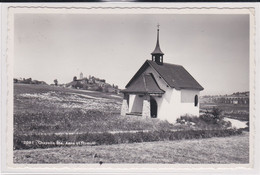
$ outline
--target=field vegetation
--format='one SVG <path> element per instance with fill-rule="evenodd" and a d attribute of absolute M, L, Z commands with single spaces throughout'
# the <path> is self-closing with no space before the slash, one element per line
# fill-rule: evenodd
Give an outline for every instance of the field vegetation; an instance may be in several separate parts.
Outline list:
<path fill-rule="evenodd" d="M 18 135 L 26 134 L 49 133 L 74 133 L 97 132 L 117 131 L 134 130 L 159 130 L 162 128 L 173 128 L 172 124 L 165 121 L 161 121 L 157 119 L 152 120 L 147 120 L 143 118 L 133 116 L 129 117 L 124 117 L 120 116 L 120 109 L 122 100 L 121 96 L 107 93 L 103 93 L 92 91 L 77 90 L 66 88 L 38 85 L 29 85 L 15 84 L 14 89 L 14 133 Z"/>
<path fill-rule="evenodd" d="M 208 111 L 206 110 L 210 110 L 215 107 L 215 108 L 219 108 L 223 113 L 224 116 L 230 118 L 242 121 L 249 121 L 249 104 L 244 104 L 246 105 L 240 104 L 233 104 L 215 103 L 200 103 L 200 108 L 202 113 Z"/>
<path fill-rule="evenodd" d="M 53 134 L 49 135 L 41 135 L 37 134 L 29 135 L 14 135 L 14 149 L 44 148 L 64 146 L 76 146 L 89 145 L 87 146 L 104 145 L 130 143 L 148 142 L 161 141 L 179 140 L 188 139 L 198 139 L 216 137 L 223 137 L 237 135 L 242 134 L 242 130 L 230 129 L 226 129 L 224 130 L 188 130 L 174 131 L 166 130 L 154 131 L 142 132 L 144 131 L 136 132 L 123 132 L 109 133 L 105 132 L 101 133 L 95 133 L 69 134 L 65 134 L 57 135 Z"/>
<path fill-rule="evenodd" d="M 119 115 L 122 101 L 122 97 L 118 95 L 93 91 L 78 90 L 66 88 L 44 85 L 14 84 L 14 149 L 20 149 L 42 147 L 52 147 L 54 144 L 38 144 L 44 142 L 60 141 L 64 142 L 69 141 L 85 141 L 83 142 L 96 141 L 99 145 L 102 140 L 103 144 L 111 143 L 115 143 L 120 141 L 108 141 L 103 137 L 106 133 L 112 135 L 111 133 L 130 131 L 138 132 L 141 131 L 159 131 L 165 129 L 174 129 L 172 124 L 166 121 L 161 121 L 157 119 L 146 119 L 141 117 L 133 116 L 124 117 Z"/>
<path fill-rule="evenodd" d="M 139 162 L 136 157 L 124 160 L 117 157 L 114 152 L 108 152 L 116 148 L 122 152 L 126 150 L 133 151 L 132 148 L 136 147 L 140 152 L 143 147 L 137 143 L 141 142 L 149 147 L 148 152 L 154 151 L 151 145 L 157 147 L 161 144 L 164 149 L 174 149 L 170 144 L 182 144 L 195 143 L 194 139 L 202 141 L 212 137 L 222 137 L 233 136 L 238 143 L 242 142 L 237 135 L 245 134 L 242 130 L 232 129 L 230 123 L 223 121 L 223 118 L 218 113 L 207 113 L 199 117 L 183 116 L 174 125 L 166 121 L 152 118 L 144 118 L 137 116 L 120 116 L 120 110 L 123 96 L 110 93 L 105 93 L 94 91 L 72 89 L 45 85 L 15 84 L 14 87 L 14 161 L 18 163 L 49 163 L 54 162 L 58 163 L 75 162 L 86 162 L 95 163 L 96 159 L 88 159 L 92 153 L 105 154 L 101 156 L 106 162 L 115 163 L 126 163 Z M 144 153 L 147 158 L 141 160 L 142 163 L 157 162 L 156 158 L 159 154 L 165 154 L 162 149 L 158 154 L 151 154 L 150 157 Z M 184 161 L 175 157 L 163 159 L 158 156 L 158 162 L 165 163 L 180 163 Z M 75 160 L 75 156 L 85 149 L 88 149 L 87 157 Z M 233 160 L 233 162 L 245 162 L 249 158 L 242 155 L 243 159 Z M 204 162 L 206 158 L 194 160 L 190 160 L 186 158 L 187 162 L 196 163 L 195 161 Z M 210 140 L 209 146 L 214 146 L 214 139 Z M 71 157 L 59 158 L 57 156 L 65 156 L 62 154 L 67 154 Z M 216 147 L 216 154 L 221 152 L 220 147 Z M 238 149 L 243 149 L 249 144 L 245 142 L 243 146 Z M 41 152 L 44 153 L 37 158 L 35 156 Z M 198 149 L 202 149 L 200 144 L 198 144 Z M 127 157 L 126 153 L 119 153 Z M 219 159 L 212 162 L 221 162 Z M 182 139 L 192 140 L 186 142 Z M 188 147 L 181 151 L 187 151 Z M 44 148 L 44 150 L 39 150 L 39 148 Z M 100 152 L 98 149 L 105 150 Z M 233 158 L 227 158 L 228 161 Z M 135 153 L 139 155 L 142 153 Z"/>
<path fill-rule="evenodd" d="M 14 163 L 82 163 L 89 163 L 98 164 L 102 162 L 103 164 L 116 163 L 156 163 L 179 164 L 228 164 L 232 163 L 241 164 L 247 164 L 249 161 L 249 140 L 248 133 L 243 133 L 242 135 L 229 137 L 210 138 L 206 139 L 186 140 L 164 141 L 140 143 L 124 144 L 110 145 L 88 146 L 69 147 L 26 150 L 14 150 Z"/>

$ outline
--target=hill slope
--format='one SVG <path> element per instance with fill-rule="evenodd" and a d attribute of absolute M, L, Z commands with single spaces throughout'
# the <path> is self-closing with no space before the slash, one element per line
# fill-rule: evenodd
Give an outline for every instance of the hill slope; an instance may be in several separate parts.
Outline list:
<path fill-rule="evenodd" d="M 150 130 L 164 128 L 170 128 L 173 126 L 165 121 L 161 121 L 157 119 L 147 119 L 140 117 L 126 117 L 120 116 L 120 111 L 122 100 L 121 96 L 113 94 L 92 91 L 80 90 L 42 85 L 36 85 L 14 84 L 14 134 L 55 133 L 92 132 L 136 130 L 142 130 L 146 129 Z"/>

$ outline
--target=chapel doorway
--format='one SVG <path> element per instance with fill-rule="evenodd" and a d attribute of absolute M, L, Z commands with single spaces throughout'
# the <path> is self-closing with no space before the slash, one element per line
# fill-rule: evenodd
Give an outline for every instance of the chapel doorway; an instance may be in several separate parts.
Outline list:
<path fill-rule="evenodd" d="M 150 102 L 150 112 L 151 118 L 157 118 L 157 103 L 155 99 L 151 97 Z"/>

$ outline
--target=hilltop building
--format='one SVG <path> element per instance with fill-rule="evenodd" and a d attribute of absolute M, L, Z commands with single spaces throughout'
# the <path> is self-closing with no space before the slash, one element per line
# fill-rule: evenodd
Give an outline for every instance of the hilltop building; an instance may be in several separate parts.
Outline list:
<path fill-rule="evenodd" d="M 66 87 L 78 89 L 89 90 L 99 91 L 113 93 L 117 93 L 118 95 L 119 91 L 118 86 L 113 86 L 108 83 L 107 84 L 105 79 L 102 79 L 89 75 L 89 78 L 85 77 L 83 77 L 83 73 L 80 73 L 80 79 L 76 79 L 78 78 L 75 76 L 73 77 L 73 81 L 66 84 Z"/>
<path fill-rule="evenodd" d="M 137 115 L 145 117 L 149 117 L 162 119 L 174 123 L 180 116 L 188 114 L 189 115 L 199 116 L 199 103 L 198 99 L 200 91 L 204 89 L 191 75 L 183 66 L 167 63 L 164 62 L 164 54 L 161 50 L 159 42 L 159 27 L 158 25 L 157 34 L 157 40 L 155 50 L 151 53 L 152 57 L 151 61 L 147 59 L 141 67 L 132 78 L 125 87 L 125 89 L 121 91 L 124 95 L 121 111 L 121 115 Z"/>
<path fill-rule="evenodd" d="M 80 79 L 83 79 L 83 73 L 81 71 L 80 75 Z"/>

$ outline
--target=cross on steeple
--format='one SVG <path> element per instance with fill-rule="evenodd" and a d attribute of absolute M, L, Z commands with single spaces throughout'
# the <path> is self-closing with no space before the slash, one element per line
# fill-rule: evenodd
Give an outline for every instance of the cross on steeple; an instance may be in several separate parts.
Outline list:
<path fill-rule="evenodd" d="M 157 27 L 158 31 L 159 30 L 160 24 L 158 22 Z"/>

